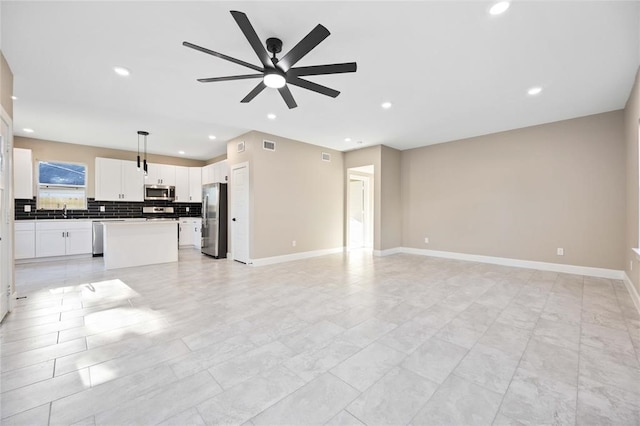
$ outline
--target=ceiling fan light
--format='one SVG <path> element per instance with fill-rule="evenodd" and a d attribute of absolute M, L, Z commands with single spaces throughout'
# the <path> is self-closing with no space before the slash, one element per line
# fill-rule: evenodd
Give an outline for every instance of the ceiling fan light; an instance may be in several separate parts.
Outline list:
<path fill-rule="evenodd" d="M 269 72 L 264 75 L 263 79 L 264 83 L 267 87 L 274 88 L 278 89 L 284 87 L 286 83 L 285 77 L 279 73 L 275 72 Z"/>

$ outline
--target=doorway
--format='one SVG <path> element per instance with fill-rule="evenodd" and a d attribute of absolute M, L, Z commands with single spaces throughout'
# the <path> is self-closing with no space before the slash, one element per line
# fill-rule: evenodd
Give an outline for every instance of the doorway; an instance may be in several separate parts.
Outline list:
<path fill-rule="evenodd" d="M 360 249 L 364 248 L 369 249 L 373 249 L 373 234 L 374 230 L 373 223 L 373 165 L 361 167 L 353 168 L 348 169 L 348 191 L 347 238 L 347 244 L 349 249 Z"/>

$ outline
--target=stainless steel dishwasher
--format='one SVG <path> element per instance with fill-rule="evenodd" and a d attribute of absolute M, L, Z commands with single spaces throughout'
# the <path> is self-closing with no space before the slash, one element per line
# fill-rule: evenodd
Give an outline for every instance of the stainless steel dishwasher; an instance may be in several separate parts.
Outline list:
<path fill-rule="evenodd" d="M 92 243 L 92 253 L 93 257 L 103 256 L 104 251 L 103 248 L 103 222 L 108 221 L 125 221 L 125 219 L 109 219 L 105 220 L 93 221 L 92 228 L 92 236 L 93 234 Z"/>

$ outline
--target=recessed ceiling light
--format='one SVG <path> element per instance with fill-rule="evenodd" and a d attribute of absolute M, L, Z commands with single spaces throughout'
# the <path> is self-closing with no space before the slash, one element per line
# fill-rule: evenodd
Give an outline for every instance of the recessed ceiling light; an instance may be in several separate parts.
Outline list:
<path fill-rule="evenodd" d="M 351 142 L 352 139 L 350 138 L 345 138 L 344 141 L 347 142 Z"/>
<path fill-rule="evenodd" d="M 29 128 L 23 128 L 23 131 L 27 133 L 33 133 L 34 131 L 33 129 Z"/>
<path fill-rule="evenodd" d="M 18 97 L 12 95 L 11 98 L 13 100 L 18 100 Z"/>
<path fill-rule="evenodd" d="M 383 109 L 387 109 L 391 108 L 392 105 L 391 102 L 385 102 L 381 104 L 381 106 Z"/>
<path fill-rule="evenodd" d="M 489 9 L 489 13 L 492 15 L 499 15 L 503 13 L 508 9 L 510 5 L 510 1 L 501 1 L 496 3 Z"/>
<path fill-rule="evenodd" d="M 267 115 L 267 118 L 271 120 L 272 120 L 276 119 L 276 115 L 271 113 Z"/>
<path fill-rule="evenodd" d="M 180 156 L 181 155 L 184 155 L 185 153 L 185 151 L 181 151 L 183 150 L 179 151 Z"/>
<path fill-rule="evenodd" d="M 541 87 L 532 87 L 527 91 L 528 95 L 533 96 L 537 95 L 541 93 L 542 89 Z"/>
<path fill-rule="evenodd" d="M 214 135 L 210 135 L 207 137 L 211 140 L 215 140 L 216 138 L 216 136 Z"/>
<path fill-rule="evenodd" d="M 130 71 L 126 68 L 117 66 L 113 68 L 113 69 L 115 73 L 121 76 L 128 76 L 130 75 Z"/>

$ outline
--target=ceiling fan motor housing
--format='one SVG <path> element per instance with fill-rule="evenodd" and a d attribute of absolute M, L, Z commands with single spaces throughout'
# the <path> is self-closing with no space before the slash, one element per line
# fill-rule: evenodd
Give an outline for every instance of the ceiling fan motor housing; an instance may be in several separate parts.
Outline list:
<path fill-rule="evenodd" d="M 268 38 L 266 41 L 266 47 L 267 51 L 274 54 L 274 55 L 281 52 L 282 50 L 282 42 L 280 39 L 276 38 Z"/>

